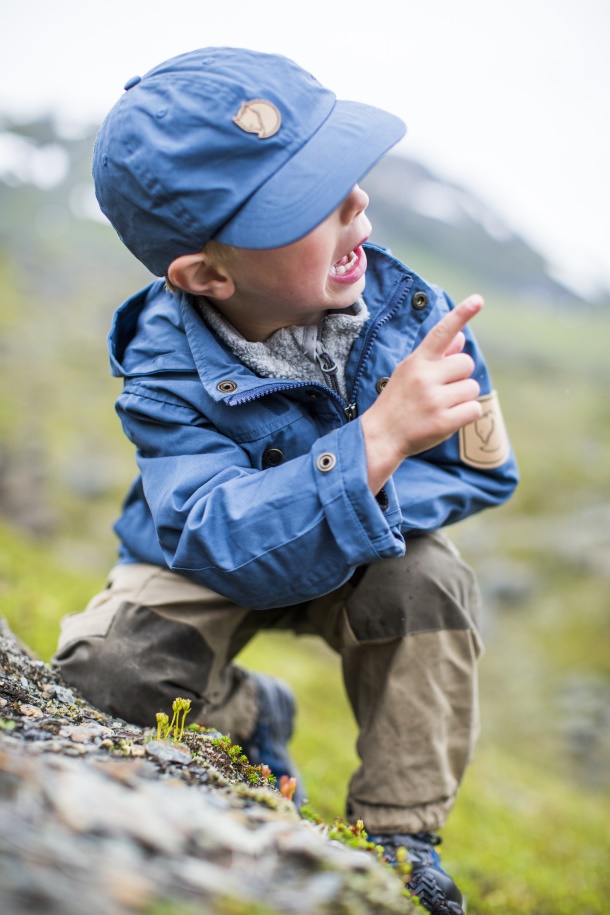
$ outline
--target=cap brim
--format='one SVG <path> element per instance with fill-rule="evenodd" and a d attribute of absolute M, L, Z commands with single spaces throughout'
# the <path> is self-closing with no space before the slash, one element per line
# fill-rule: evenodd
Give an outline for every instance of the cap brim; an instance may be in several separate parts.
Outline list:
<path fill-rule="evenodd" d="M 404 136 L 406 127 L 402 120 L 378 108 L 351 101 L 337 101 L 331 113 L 314 135 L 275 173 L 250 197 L 233 218 L 214 235 L 216 241 L 233 246 L 256 249 L 280 247 L 292 243 L 310 232 L 332 212 L 382 156 Z"/>

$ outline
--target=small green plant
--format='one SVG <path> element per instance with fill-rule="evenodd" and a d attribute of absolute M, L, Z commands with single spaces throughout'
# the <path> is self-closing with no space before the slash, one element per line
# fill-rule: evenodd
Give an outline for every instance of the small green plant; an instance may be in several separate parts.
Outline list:
<path fill-rule="evenodd" d="M 334 839 L 350 847 L 356 848 L 369 851 L 376 851 L 379 857 L 379 847 L 368 840 L 368 835 L 365 830 L 363 821 L 359 820 L 354 824 L 346 823 L 342 818 L 336 818 L 330 827 L 328 835 L 330 839 Z"/>
<path fill-rule="evenodd" d="M 249 761 L 241 746 L 236 744 L 232 744 L 230 737 L 226 736 L 219 737 L 221 738 L 216 738 L 212 741 L 213 745 L 222 748 L 227 753 L 234 764 L 248 765 Z"/>
<path fill-rule="evenodd" d="M 167 740 L 171 735 L 176 742 L 180 742 L 183 738 L 185 726 L 185 720 L 187 715 L 191 709 L 191 700 L 177 697 L 172 704 L 173 716 L 170 723 L 168 715 L 162 712 L 157 713 L 156 717 L 157 723 L 157 740 Z"/>
<path fill-rule="evenodd" d="M 380 859 L 383 855 L 383 848 L 368 840 L 368 835 L 364 828 L 363 820 L 359 820 L 354 824 L 346 823 L 342 818 L 335 818 L 332 825 L 328 825 L 307 803 L 300 807 L 300 816 L 317 826 L 324 826 L 328 831 L 328 838 L 338 841 L 347 846 L 376 853 Z"/>
<path fill-rule="evenodd" d="M 169 733 L 169 718 L 167 714 L 160 712 L 156 714 L 157 726 L 157 740 L 166 739 Z"/>
<path fill-rule="evenodd" d="M 406 886 L 410 878 L 412 870 L 412 863 L 409 861 L 407 849 L 403 846 L 396 849 L 396 863 L 395 868 L 396 872 L 401 879 L 408 892 L 408 886 Z M 409 897 L 415 902 L 419 902 L 418 898 L 414 896 Z"/>
<path fill-rule="evenodd" d="M 392 872 L 401 880 L 404 888 L 404 894 L 417 909 L 424 911 L 417 896 L 412 895 L 409 891 L 408 884 L 412 868 L 412 864 L 408 859 L 407 849 L 403 847 L 398 848 L 396 854 L 396 864 L 390 864 L 385 856 L 383 847 L 369 841 L 367 832 L 365 830 L 363 821 L 359 820 L 354 824 L 346 823 L 342 818 L 336 818 L 330 827 L 308 804 L 303 804 L 299 812 L 301 817 L 315 825 L 326 829 L 328 838 L 339 842 L 349 847 L 375 854 L 380 862 L 391 868 Z"/>

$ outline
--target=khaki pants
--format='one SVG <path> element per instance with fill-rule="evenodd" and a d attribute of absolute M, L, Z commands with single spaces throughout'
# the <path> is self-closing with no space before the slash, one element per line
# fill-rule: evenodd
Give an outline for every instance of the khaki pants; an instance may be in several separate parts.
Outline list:
<path fill-rule="evenodd" d="M 360 729 L 357 747 L 361 763 L 350 783 L 347 811 L 350 820 L 363 819 L 368 830 L 377 834 L 439 829 L 450 811 L 478 733 L 478 714 L 476 661 L 481 649 L 477 627 L 480 599 L 473 573 L 444 535 L 438 533 L 408 539 L 406 556 L 373 563 L 336 591 L 309 602 L 285 608 L 251 611 L 168 570 L 144 564 L 120 565 L 113 569 L 106 590 L 92 600 L 84 612 L 64 618 L 56 659 L 64 677 L 98 707 L 134 723 L 153 726 L 157 711 L 170 711 L 175 696 L 191 697 L 195 719 L 231 735 L 240 744 L 252 734 L 257 714 L 255 683 L 246 671 L 231 662 L 260 629 L 291 629 L 298 633 L 317 633 L 341 655 L 347 693 Z"/>

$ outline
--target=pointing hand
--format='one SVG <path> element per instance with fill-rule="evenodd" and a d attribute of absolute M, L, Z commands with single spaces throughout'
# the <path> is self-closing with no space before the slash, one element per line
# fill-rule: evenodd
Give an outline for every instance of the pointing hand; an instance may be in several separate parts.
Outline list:
<path fill-rule="evenodd" d="M 366 447 L 370 486 L 376 493 L 403 460 L 441 443 L 463 426 L 475 421 L 481 416 L 481 407 L 477 399 L 480 393 L 479 383 L 471 377 L 474 367 L 474 360 L 463 351 L 465 339 L 462 329 L 484 306 L 480 295 L 470 295 L 435 325 L 412 353 L 398 365 L 377 400 L 363 415 L 361 420 Z"/>

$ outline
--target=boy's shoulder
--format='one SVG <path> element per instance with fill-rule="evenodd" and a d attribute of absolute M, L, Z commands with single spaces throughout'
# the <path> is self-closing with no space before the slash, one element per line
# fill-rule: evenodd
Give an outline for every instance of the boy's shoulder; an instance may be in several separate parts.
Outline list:
<path fill-rule="evenodd" d="M 112 373 L 119 377 L 131 377 L 135 375 L 171 372 L 192 371 L 194 367 L 191 352 L 187 341 L 183 317 L 182 296 L 173 294 L 166 288 L 164 280 L 157 280 L 135 294 L 120 306 L 115 313 L 108 341 Z"/>

